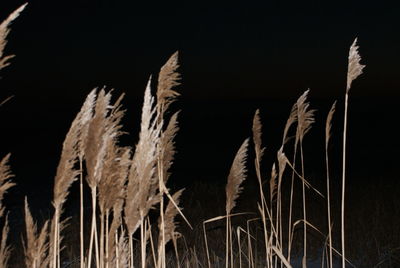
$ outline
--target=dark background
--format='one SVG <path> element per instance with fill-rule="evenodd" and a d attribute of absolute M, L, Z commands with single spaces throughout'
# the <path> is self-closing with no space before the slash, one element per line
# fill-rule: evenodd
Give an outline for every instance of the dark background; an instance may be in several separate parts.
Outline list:
<path fill-rule="evenodd" d="M 379 180 L 390 186 L 400 179 L 397 171 L 399 141 L 397 132 L 399 87 L 399 37 L 398 8 L 378 1 L 359 1 L 345 4 L 315 1 L 292 3 L 285 1 L 242 2 L 225 4 L 185 1 L 187 3 L 142 1 L 81 0 L 60 1 L 32 0 L 19 18 L 13 23 L 6 54 L 17 54 L 11 65 L 1 72 L 0 95 L 3 100 L 13 94 L 13 99 L 0 108 L 0 118 L 2 127 L 0 143 L 1 155 L 12 152 L 11 165 L 18 184 L 5 199 L 12 206 L 21 206 L 24 194 L 39 208 L 50 207 L 52 183 L 65 135 L 85 96 L 95 87 L 115 88 L 115 94 L 127 93 L 124 103 L 127 110 L 125 130 L 132 133 L 123 139 L 124 143 L 134 145 L 136 141 L 144 89 L 149 75 L 155 75 L 171 54 L 178 49 L 183 84 L 177 89 L 182 95 L 173 110 L 181 109 L 181 130 L 177 138 L 178 154 L 170 183 L 186 186 L 197 180 L 224 182 L 236 150 L 245 138 L 251 135 L 251 122 L 255 110 L 260 107 L 264 128 L 264 142 L 267 147 L 264 173 L 268 174 L 282 135 L 283 128 L 291 106 L 306 89 L 310 88 L 311 108 L 317 108 L 317 124 L 306 139 L 305 150 L 310 174 L 323 174 L 323 125 L 332 101 L 338 100 L 337 112 L 334 122 L 334 136 L 331 148 L 334 162 L 333 173 L 340 174 L 340 162 L 343 100 L 345 91 L 348 49 L 357 36 L 363 63 L 367 65 L 362 76 L 354 82 L 350 94 L 348 157 L 349 185 L 357 185 Z M 17 8 L 23 1 L 4 0 L 0 2 L 0 21 Z M 339 184 L 338 176 L 333 183 Z"/>

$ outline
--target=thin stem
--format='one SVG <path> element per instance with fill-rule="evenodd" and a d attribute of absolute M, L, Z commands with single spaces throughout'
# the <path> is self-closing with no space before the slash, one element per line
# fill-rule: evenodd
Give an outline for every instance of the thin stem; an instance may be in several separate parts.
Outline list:
<path fill-rule="evenodd" d="M 102 268 L 104 267 L 104 213 L 101 213 L 100 216 L 100 265 L 98 265 Z"/>
<path fill-rule="evenodd" d="M 54 237 L 53 254 L 53 268 L 57 268 L 57 256 L 58 252 L 57 251 L 58 247 L 57 246 L 58 242 L 57 238 L 58 238 L 59 218 L 59 209 L 57 205 L 55 208 L 55 216 L 54 221 L 55 219 Z"/>
<path fill-rule="evenodd" d="M 159 180 L 160 202 L 160 208 L 161 230 L 162 238 L 161 249 L 158 250 L 160 251 L 158 255 L 160 256 L 160 252 L 161 254 L 161 262 L 160 259 L 158 264 L 163 268 L 166 268 L 165 257 L 165 233 L 164 212 L 164 185 L 163 187 L 164 182 L 163 165 L 162 156 L 158 156 L 158 163 L 157 167 Z"/>
<path fill-rule="evenodd" d="M 225 267 L 228 268 L 229 266 L 229 236 L 229 216 L 227 213 L 226 218 L 226 248 L 225 263 Z"/>
<path fill-rule="evenodd" d="M 293 157 L 293 162 L 292 160 L 293 165 L 292 174 L 291 184 L 290 197 L 289 212 L 288 237 L 290 238 L 291 237 L 292 231 L 292 211 L 293 203 L 294 185 L 295 169 L 297 150 L 297 143 L 296 141 L 295 145 Z M 290 265 L 291 257 L 291 253 L 292 241 L 289 239 L 288 244 L 288 254 L 287 259 Z"/>
<path fill-rule="evenodd" d="M 133 261 L 133 240 L 132 235 L 134 234 L 129 234 L 129 241 L 130 257 L 130 268 L 134 268 Z"/>
<path fill-rule="evenodd" d="M 79 156 L 80 175 L 80 261 L 80 268 L 84 268 L 85 263 L 84 260 L 84 231 L 83 220 L 84 216 L 83 201 L 84 196 L 83 195 L 83 171 L 82 158 L 80 157 Z"/>
<path fill-rule="evenodd" d="M 258 181 L 260 194 L 261 202 L 261 206 L 262 212 L 265 216 L 265 210 L 266 202 L 263 189 L 262 187 L 262 183 L 260 167 L 260 159 L 258 154 L 256 154 L 255 165 L 256 169 L 256 173 Z M 266 256 L 268 256 L 267 235 L 266 223 L 267 222 L 263 221 L 264 235 L 265 248 L 265 252 Z"/>
<path fill-rule="evenodd" d="M 94 227 L 95 225 L 94 232 L 95 249 L 96 259 L 96 263 L 97 267 L 100 267 L 101 263 L 100 264 L 99 249 L 99 244 L 98 240 L 97 225 L 96 218 L 94 218 Z M 96 198 L 95 199 L 96 201 Z"/>
<path fill-rule="evenodd" d="M 61 267 L 60 260 L 60 251 L 61 253 L 60 246 L 60 225 L 62 224 L 58 224 L 57 237 L 57 267 L 59 268 Z"/>
<path fill-rule="evenodd" d="M 343 143 L 342 172 L 342 188 L 341 209 L 341 233 L 342 255 L 342 268 L 345 268 L 345 246 L 344 221 L 345 199 L 345 192 L 346 170 L 346 144 L 347 128 L 347 124 L 348 102 L 348 94 L 346 91 L 345 100 L 345 107 L 344 122 Z"/>
<path fill-rule="evenodd" d="M 118 234 L 118 230 L 116 230 L 115 233 L 115 242 L 116 246 L 115 247 L 116 263 L 116 268 L 119 268 L 119 243 Z"/>
<path fill-rule="evenodd" d="M 232 268 L 234 267 L 233 264 L 233 247 L 232 232 L 231 218 L 229 218 L 229 236 L 230 242 L 229 240 L 230 250 L 230 256 L 231 266 Z"/>
<path fill-rule="evenodd" d="M 238 230 L 237 233 L 238 248 L 239 254 L 239 268 L 243 267 L 242 266 L 242 258 L 241 254 L 242 256 L 241 247 L 240 232 L 240 230 Z"/>
<path fill-rule="evenodd" d="M 140 224 L 141 236 L 141 262 L 142 268 L 145 268 L 146 254 L 146 249 L 145 232 L 146 232 L 143 222 L 144 224 L 144 220 L 142 216 L 141 218 Z"/>
<path fill-rule="evenodd" d="M 328 216 L 328 229 L 329 249 L 329 268 L 333 268 L 333 262 L 332 257 L 333 259 L 332 250 L 332 237 L 331 218 L 331 214 L 330 207 L 331 209 L 330 200 L 330 183 L 329 164 L 328 147 L 328 143 L 327 141 L 326 146 L 325 154 L 326 158 L 327 180 L 327 204 Z"/>
<path fill-rule="evenodd" d="M 302 262 L 303 268 L 307 267 L 306 266 L 307 254 L 307 227 L 306 220 L 307 222 L 306 207 L 306 202 L 305 183 L 303 179 L 302 183 L 303 203 L 303 216 L 304 222 L 303 220 L 304 236 L 304 246 L 303 244 L 304 249 L 304 253 Z M 302 176 L 304 179 L 304 165 L 303 150 L 302 141 L 300 138 L 300 148 L 301 160 Z"/>
<path fill-rule="evenodd" d="M 152 234 L 150 221 L 148 217 L 147 218 L 147 223 L 149 226 L 149 234 L 150 242 L 152 253 L 153 260 L 154 264 L 154 267 L 157 267 L 157 261 L 156 259 L 154 245 L 153 238 Z"/>
<path fill-rule="evenodd" d="M 106 227 L 105 237 L 106 241 L 105 250 L 105 254 L 106 268 L 110 267 L 109 266 L 109 211 L 107 208 L 106 213 L 106 218 L 105 220 L 106 224 L 105 228 Z"/>
<path fill-rule="evenodd" d="M 96 263 L 98 266 L 98 251 L 97 242 L 96 213 L 96 195 L 97 187 L 95 186 L 93 187 L 91 187 L 92 203 L 92 215 L 91 232 L 89 248 L 88 259 L 88 268 L 91 268 L 92 254 L 94 238 L 96 240 L 95 244 L 96 252 Z"/>

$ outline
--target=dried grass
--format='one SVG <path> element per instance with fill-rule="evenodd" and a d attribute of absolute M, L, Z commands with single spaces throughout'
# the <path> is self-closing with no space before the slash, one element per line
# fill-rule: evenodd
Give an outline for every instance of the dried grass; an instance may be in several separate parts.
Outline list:
<path fill-rule="evenodd" d="M 12 22 L 16 19 L 25 8 L 27 5 L 27 3 L 25 3 L 9 15 L 8 18 L 3 21 L 0 25 L 0 70 L 9 65 L 9 60 L 15 56 L 13 55 L 4 55 L 4 50 L 7 44 L 7 38 L 10 31 L 10 26 Z"/>
<path fill-rule="evenodd" d="M 9 230 L 8 214 L 5 219 L 4 224 L 2 231 L 2 235 L 0 247 L 0 268 L 4 268 L 8 267 L 8 263 L 11 253 L 11 246 L 7 245 L 7 241 Z"/>
<path fill-rule="evenodd" d="M 360 64 L 361 57 L 358 53 L 357 38 L 356 38 L 350 48 L 349 52 L 348 61 L 347 82 L 345 98 L 344 126 L 343 127 L 343 144 L 342 167 L 342 189 L 341 212 L 341 230 L 342 252 L 342 268 L 345 268 L 345 238 L 344 229 L 345 221 L 344 223 L 345 199 L 346 172 L 346 149 L 347 141 L 346 143 L 347 135 L 347 125 L 348 105 L 349 93 L 352 82 L 360 75 L 362 74 L 362 71 L 365 66 Z"/>
<path fill-rule="evenodd" d="M 25 213 L 26 235 L 26 239 L 24 243 L 24 247 L 25 261 L 27 267 L 42 268 L 48 267 L 50 261 L 50 257 L 48 254 L 48 246 L 49 248 L 48 239 L 48 225 L 49 221 L 46 221 L 41 229 L 40 233 L 37 232 L 37 226 L 33 219 L 29 209 L 27 198 L 25 198 Z"/>
<path fill-rule="evenodd" d="M 140 221 L 148 214 L 148 212 L 159 200 L 156 193 L 158 184 L 155 173 L 156 172 L 155 168 L 157 160 L 157 146 L 161 128 L 157 125 L 155 123 L 154 117 L 156 113 L 156 109 L 154 107 L 154 101 L 150 91 L 150 84 L 151 80 L 149 80 L 146 88 L 143 107 L 142 111 L 141 128 L 139 136 L 139 141 L 136 146 L 128 179 L 126 197 L 124 211 L 125 217 L 125 221 L 127 225 L 128 234 L 131 236 L 137 230 L 140 225 Z"/>
<path fill-rule="evenodd" d="M 326 160 L 327 182 L 327 207 L 328 229 L 328 238 L 327 236 L 329 247 L 329 258 L 328 256 L 329 267 L 332 268 L 333 266 L 332 242 L 332 230 L 331 209 L 330 211 L 331 206 L 330 201 L 331 197 L 330 188 L 330 181 L 329 162 L 328 151 L 329 143 L 331 135 L 331 131 L 333 115 L 334 115 L 336 107 L 336 101 L 335 101 L 332 106 L 327 116 L 326 122 L 325 133 L 325 148 Z"/>
<path fill-rule="evenodd" d="M 15 183 L 11 182 L 10 180 L 13 176 L 10 169 L 8 162 L 9 162 L 10 154 L 7 154 L 0 162 L 0 218 L 3 216 L 5 208 L 4 209 L 2 201 L 4 196 L 11 187 L 15 186 Z"/>
<path fill-rule="evenodd" d="M 179 213 L 187 221 L 179 204 L 183 189 L 171 195 L 166 185 L 168 181 L 176 150 L 174 141 L 178 131 L 178 112 L 169 115 L 169 109 L 180 94 L 173 88 L 179 85 L 178 52 L 172 55 L 158 73 L 156 97 L 152 95 L 150 78 L 145 89 L 139 137 L 134 149 L 120 146 L 118 142 L 122 132 L 121 120 L 125 112 L 122 107 L 123 94 L 112 104 L 112 92 L 92 90 L 87 97 L 80 111 L 73 121 L 64 141 L 61 156 L 55 176 L 53 204 L 55 212 L 51 221 L 46 221 L 39 232 L 25 200 L 25 212 L 26 234 L 24 242 L 25 263 L 27 267 L 44 267 L 61 268 L 60 252 L 64 247 L 62 233 L 68 219 L 62 220 L 63 207 L 68 197 L 70 187 L 80 174 L 81 181 L 81 253 L 80 268 L 91 267 L 93 250 L 97 268 L 138 266 L 134 253 L 134 235 L 140 227 L 140 259 L 142 268 L 149 266 L 148 252 L 152 252 L 154 265 L 161 268 L 166 268 L 166 244 L 173 241 L 177 266 L 185 262 L 187 266 L 201 266 L 197 250 L 187 248 L 188 256 L 180 260 L 177 244 L 178 233 L 176 217 Z M 303 267 L 307 266 L 307 227 L 313 231 L 321 232 L 307 220 L 306 186 L 323 196 L 305 180 L 303 140 L 314 122 L 314 111 L 309 106 L 307 89 L 293 106 L 283 131 L 282 144 L 276 155 L 277 162 L 273 164 L 269 181 L 269 202 L 266 201 L 261 166 L 265 150 L 262 144 L 262 126 L 259 109 L 254 114 L 252 129 L 255 157 L 254 161 L 260 194 L 258 206 L 260 217 L 248 220 L 246 232 L 241 226 L 237 227 L 237 248 L 234 244 L 231 217 L 247 213 L 233 213 L 246 176 L 246 160 L 248 153 L 249 139 L 245 140 L 235 155 L 228 177 L 225 189 L 226 193 L 225 215 L 203 221 L 203 226 L 208 266 L 212 267 L 204 224 L 226 219 L 225 268 L 234 267 L 237 252 L 241 268 L 243 255 L 251 268 L 257 265 L 257 248 L 253 247 L 251 230 L 248 222 L 261 220 L 264 239 L 264 264 L 269 268 L 292 267 L 291 256 L 294 228 L 303 222 Z M 348 93 L 352 83 L 363 71 L 355 39 L 350 49 L 346 93 L 343 152 L 342 203 L 342 268 L 345 264 L 344 231 L 344 203 Z M 327 191 L 329 259 L 329 267 L 333 267 L 333 253 L 339 254 L 332 246 L 330 190 L 328 148 L 335 109 L 335 103 L 328 114 L 325 129 L 325 140 L 327 175 Z M 90 237 L 86 260 L 84 259 L 85 247 L 83 237 L 83 198 L 84 164 L 87 172 L 86 181 L 91 190 L 92 211 Z M 284 241 L 283 185 L 286 165 L 292 168 L 289 210 L 288 239 Z M 26 6 L 25 4 L 11 14 L 0 26 L 0 69 L 6 67 L 11 56 L 3 56 L 10 24 Z M 9 180 L 12 176 L 8 164 L 9 154 L 0 161 L 0 218 L 4 213 L 2 199 L 7 190 L 15 184 Z M 301 179 L 303 217 L 292 222 L 294 175 Z M 11 248 L 7 245 L 8 221 L 6 216 L 0 247 L 0 267 L 6 267 Z M 154 228 L 158 228 L 158 239 L 154 247 L 149 211 L 159 207 L 160 218 Z M 285 150 L 291 138 L 289 132 L 297 122 L 292 165 L 286 157 Z M 240 231 L 247 235 L 247 257 L 242 248 Z M 297 153 L 298 148 L 300 152 L 301 171 L 296 171 Z M 164 208 L 165 197 L 169 199 L 168 205 Z M 100 232 L 96 229 L 100 220 Z M 283 252 L 287 245 L 287 257 Z M 150 251 L 146 244 L 150 240 Z"/>

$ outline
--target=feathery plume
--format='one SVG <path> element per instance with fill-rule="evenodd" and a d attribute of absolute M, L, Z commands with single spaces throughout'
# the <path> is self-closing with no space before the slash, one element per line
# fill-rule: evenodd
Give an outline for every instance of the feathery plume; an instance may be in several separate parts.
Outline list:
<path fill-rule="evenodd" d="M 178 121 L 177 119 L 179 112 L 175 112 L 170 119 L 166 129 L 161 133 L 160 142 L 160 159 L 162 160 L 161 167 L 163 170 L 163 178 L 164 184 L 166 184 L 170 176 L 169 170 L 173 163 L 174 157 L 176 151 L 174 139 L 179 129 L 178 125 Z"/>
<path fill-rule="evenodd" d="M 80 111 L 73 121 L 64 141 L 60 160 L 57 169 L 55 178 L 53 203 L 55 207 L 60 207 L 65 201 L 69 191 L 68 190 L 70 186 L 76 179 L 80 171 L 74 168 L 79 154 L 79 147 L 82 142 L 82 129 L 89 122 L 94 103 L 95 93 L 93 90 L 87 97 Z"/>
<path fill-rule="evenodd" d="M 8 216 L 7 214 L 6 216 L 2 232 L 0 248 L 0 268 L 4 268 L 8 267 L 8 262 L 11 252 L 11 247 L 7 245 L 7 239 L 9 231 Z"/>
<path fill-rule="evenodd" d="M 331 135 L 331 131 L 333 115 L 334 115 L 336 107 L 336 100 L 331 107 L 331 108 L 327 116 L 325 130 L 325 142 L 326 146 L 328 146 Z"/>
<path fill-rule="evenodd" d="M 107 133 L 107 117 L 109 112 L 111 97 L 111 93 L 106 93 L 103 88 L 99 93 L 97 97 L 96 103 L 94 109 L 94 114 L 92 119 L 90 120 L 85 144 L 85 153 L 87 172 L 88 172 L 87 181 L 91 188 L 96 187 L 101 177 L 101 173 L 105 154 L 105 141 L 111 138 L 110 133 Z"/>
<path fill-rule="evenodd" d="M 85 155 L 87 171 L 87 181 L 91 189 L 92 201 L 92 223 L 89 247 L 88 266 L 91 266 L 91 259 L 93 240 L 95 240 L 96 263 L 98 266 L 101 258 L 103 258 L 104 248 L 104 238 L 103 233 L 104 229 L 104 219 L 105 213 L 111 208 L 113 199 L 110 192 L 108 196 L 104 195 L 105 187 L 109 186 L 109 181 L 103 181 L 110 179 L 111 174 L 116 172 L 114 162 L 117 138 L 122 134 L 121 129 L 122 127 L 120 123 L 125 112 L 122 108 L 121 102 L 123 98 L 122 94 L 115 103 L 111 105 L 111 91 L 106 93 L 104 88 L 98 93 L 93 117 L 90 121 L 86 138 Z M 101 217 L 100 242 L 100 250 L 99 252 L 97 237 L 95 235 L 97 231 L 96 214 L 98 187 L 101 187 L 102 194 L 99 197 Z M 108 210 L 104 207 L 107 206 Z"/>
<path fill-rule="evenodd" d="M 125 220 L 128 230 L 130 236 L 136 231 L 140 224 L 140 220 L 144 218 L 152 207 L 160 201 L 156 194 L 158 182 L 155 176 L 155 167 L 157 160 L 157 146 L 162 126 L 162 124 L 156 124 L 156 111 L 154 107 L 154 99 L 151 94 L 150 89 L 151 78 L 150 78 L 145 91 L 144 102 L 142 110 L 141 129 L 139 135 L 139 140 L 135 150 L 129 175 L 126 196 L 126 203 L 124 208 Z"/>
<path fill-rule="evenodd" d="M 283 151 L 283 147 L 282 147 L 278 150 L 277 155 L 279 170 L 279 174 L 278 172 L 279 179 L 281 182 L 283 175 L 284 171 L 286 167 L 287 162 L 287 158 L 284 152 Z"/>
<path fill-rule="evenodd" d="M 7 19 L 3 21 L 0 25 L 0 70 L 9 65 L 8 59 L 9 60 L 14 57 L 14 55 L 10 55 L 4 56 L 4 51 L 5 47 L 7 44 L 7 38 L 10 31 L 10 25 L 19 15 L 24 9 L 26 7 L 27 3 L 25 3 L 9 15 Z"/>
<path fill-rule="evenodd" d="M 297 103 L 295 103 L 292 107 L 289 117 L 287 120 L 284 130 L 283 138 L 282 141 L 282 145 L 285 145 L 288 141 L 290 138 L 287 136 L 290 128 L 298 119 L 298 112 Z"/>
<path fill-rule="evenodd" d="M 243 143 L 237 152 L 232 164 L 228 177 L 228 181 L 226 187 L 226 213 L 228 216 L 236 204 L 235 201 L 238 197 L 242 189 L 241 184 L 246 178 L 245 174 L 247 170 L 246 171 L 245 163 L 247 156 L 247 150 L 249 139 L 247 138 Z"/>
<path fill-rule="evenodd" d="M 277 175 L 275 162 L 272 167 L 271 173 L 270 184 L 270 196 L 271 204 L 273 200 L 277 193 Z"/>
<path fill-rule="evenodd" d="M 111 266 L 114 267 L 118 268 L 121 267 L 130 267 L 129 264 L 129 245 L 127 240 L 125 236 L 125 231 L 122 231 L 119 237 L 118 242 L 118 257 L 117 263 L 119 264 L 115 266 Z"/>
<path fill-rule="evenodd" d="M 88 172 L 88 182 L 91 187 L 102 185 L 101 203 L 104 204 L 104 199 L 107 195 L 104 194 L 104 187 L 113 182 L 118 172 L 119 147 L 117 145 L 117 140 L 122 133 L 121 128 L 122 128 L 121 121 L 125 112 L 122 108 L 121 101 L 124 95 L 122 94 L 114 104 L 110 104 L 111 98 L 111 94 L 110 92 L 106 94 L 104 90 L 101 90 L 97 99 L 95 109 L 95 113 L 87 129 L 85 127 L 86 142 L 84 143 L 84 147 Z M 102 180 L 106 180 L 105 182 L 101 183 Z M 107 207 L 111 208 L 112 204 Z"/>
<path fill-rule="evenodd" d="M 350 48 L 348 59 L 347 83 L 346 92 L 348 93 L 351 87 L 352 82 L 360 75 L 361 75 L 365 65 L 361 65 L 360 62 L 361 58 L 358 52 L 357 39 L 358 38 L 356 38 Z"/>
<path fill-rule="evenodd" d="M 119 162 L 119 167 L 120 165 L 119 171 L 118 182 L 116 186 L 117 190 L 116 193 L 116 199 L 114 203 L 113 204 L 113 219 L 117 219 L 117 227 L 121 224 L 122 220 L 121 216 L 123 208 L 125 196 L 126 194 L 126 184 L 128 177 L 132 161 L 131 156 L 132 153 L 131 148 L 127 147 L 123 148 L 125 149 L 121 149 L 121 156 Z"/>
<path fill-rule="evenodd" d="M 49 256 L 47 255 L 48 245 L 47 239 L 48 235 L 47 228 L 48 230 L 48 221 L 46 221 L 41 230 L 40 234 L 37 234 L 37 226 L 34 222 L 31 214 L 29 208 L 27 199 L 25 197 L 25 212 L 26 234 L 26 242 L 23 243 L 24 247 L 25 261 L 27 267 L 31 267 L 42 268 L 48 267 L 49 260 Z"/>
<path fill-rule="evenodd" d="M 176 71 L 179 66 L 178 63 L 178 52 L 175 52 L 161 68 L 159 74 L 158 78 L 157 97 L 157 104 L 159 111 L 158 111 L 160 115 L 164 113 L 168 108 L 171 103 L 174 102 L 175 98 L 181 94 L 172 89 L 174 87 L 180 84 L 178 81 L 180 78 L 180 74 Z"/>
<path fill-rule="evenodd" d="M 259 110 L 260 109 L 257 109 L 254 115 L 253 120 L 252 133 L 253 131 L 253 140 L 255 147 L 256 158 L 260 161 L 264 153 L 265 148 L 262 147 L 262 138 L 261 140 L 262 132 L 262 124 L 260 119 Z"/>
<path fill-rule="evenodd" d="M 87 145 L 86 141 L 89 130 L 90 122 L 92 120 L 93 116 L 96 99 L 97 93 L 97 89 L 93 89 L 88 95 L 81 109 L 82 113 L 80 122 L 81 128 L 78 144 L 79 150 L 79 159 L 83 161 L 85 154 L 85 150 Z"/>
<path fill-rule="evenodd" d="M 125 163 L 121 163 L 121 160 L 123 160 L 122 156 L 126 153 L 125 148 L 119 148 L 116 144 L 114 139 L 108 139 L 106 146 L 106 154 L 105 156 L 102 177 L 99 182 L 98 188 L 99 206 L 102 213 L 111 210 L 119 198 L 124 198 L 121 195 L 123 191 L 124 184 L 126 181 L 126 171 Z"/>
<path fill-rule="evenodd" d="M 314 116 L 315 110 L 310 110 L 309 107 L 309 103 L 307 102 L 307 98 L 309 91 L 310 90 L 307 90 L 301 95 L 297 101 L 296 105 L 297 107 L 297 112 L 298 126 L 297 139 L 301 141 L 302 141 L 305 135 L 311 129 L 311 125 L 315 122 Z"/>
<path fill-rule="evenodd" d="M 0 162 L 0 218 L 3 216 L 4 212 L 4 208 L 2 202 L 4 195 L 7 191 L 10 188 L 16 184 L 10 181 L 10 180 L 13 176 L 9 167 L 8 162 L 11 154 L 7 154 Z"/>
<path fill-rule="evenodd" d="M 160 262 L 162 267 L 165 267 L 165 250 L 164 245 L 166 244 L 165 240 L 164 215 L 163 216 L 164 208 L 164 193 L 166 193 L 169 198 L 173 198 L 169 194 L 165 186 L 170 174 L 168 172 L 172 162 L 175 152 L 173 141 L 174 138 L 178 129 L 177 125 L 176 114 L 171 119 L 166 130 L 167 131 L 161 131 L 159 140 L 157 146 L 158 150 L 157 163 L 157 175 L 160 201 L 161 235 L 161 247 L 159 250 L 163 259 Z M 171 104 L 172 104 L 180 94 L 171 88 L 179 85 L 180 74 L 176 71 L 179 66 L 178 63 L 178 52 L 175 52 L 169 59 L 160 70 L 158 79 L 157 98 L 157 107 L 156 105 L 158 119 L 156 124 L 162 124 L 162 122 L 165 118 L 166 112 Z M 177 210 L 183 215 L 172 199 L 169 200 L 175 205 Z M 142 260 L 144 257 L 145 252 L 142 251 Z M 142 267 L 144 266 L 144 262 L 142 262 Z"/>
<path fill-rule="evenodd" d="M 51 225 L 50 248 L 50 255 L 52 258 L 51 266 L 55 268 L 57 264 L 57 259 L 60 248 L 61 236 L 60 234 L 64 224 L 59 220 L 62 213 L 62 207 L 69 193 L 69 189 L 72 184 L 77 178 L 80 172 L 75 166 L 79 156 L 82 156 L 79 149 L 82 147 L 82 128 L 87 125 L 93 108 L 95 91 L 92 91 L 86 99 L 81 109 L 73 121 L 64 141 L 60 160 L 57 169 L 54 181 L 53 195 L 53 205 L 55 209 L 54 217 L 53 217 Z"/>
<path fill-rule="evenodd" d="M 104 166 L 106 172 L 103 173 L 103 177 L 100 181 L 99 188 L 99 205 L 101 209 L 104 212 L 112 209 L 114 212 L 114 219 L 120 221 L 121 213 L 122 208 L 125 195 L 125 185 L 129 171 L 129 169 L 131 162 L 130 156 L 131 154 L 131 149 L 128 147 L 118 147 L 110 142 L 106 159 Z"/>

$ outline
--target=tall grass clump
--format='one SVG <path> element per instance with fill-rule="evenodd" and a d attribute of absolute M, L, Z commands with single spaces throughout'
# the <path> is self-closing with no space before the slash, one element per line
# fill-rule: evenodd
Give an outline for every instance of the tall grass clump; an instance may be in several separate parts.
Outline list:
<path fill-rule="evenodd" d="M 331 107 L 326 117 L 324 153 L 326 173 L 326 196 L 313 186 L 306 173 L 306 144 L 304 140 L 315 122 L 315 110 L 310 108 L 308 98 L 310 91 L 304 91 L 293 105 L 283 130 L 282 141 L 276 152 L 272 152 L 273 160 L 269 170 L 263 170 L 266 151 L 262 139 L 262 122 L 259 109 L 255 112 L 251 125 L 252 139 L 246 138 L 237 151 L 230 168 L 225 186 L 225 205 L 218 216 L 201 220 L 202 234 L 194 246 L 189 244 L 178 229 L 178 214 L 192 228 L 182 211 L 181 202 L 184 188 L 172 192 L 168 185 L 176 152 L 175 139 L 179 129 L 178 119 L 179 111 L 173 112 L 172 105 L 180 95 L 175 89 L 180 83 L 178 52 L 174 53 L 161 68 L 159 73 L 150 77 L 145 87 L 138 136 L 131 146 L 123 146 L 120 141 L 125 132 L 121 123 L 126 112 L 123 106 L 123 94 L 114 100 L 114 93 L 103 88 L 90 91 L 70 126 L 62 145 L 60 158 L 54 178 L 52 205 L 54 209 L 52 216 L 39 227 L 31 213 L 27 198 L 24 205 L 25 227 L 22 238 L 24 261 L 25 267 L 44 268 L 61 268 L 65 258 L 64 249 L 78 246 L 68 244 L 65 239 L 68 234 L 65 230 L 71 222 L 64 212 L 72 185 L 79 179 L 79 253 L 78 264 L 80 268 L 158 267 L 244 267 L 308 267 L 311 261 L 310 234 L 318 237 L 324 246 L 326 265 L 322 262 L 321 267 L 334 267 L 336 258 L 341 260 L 342 268 L 349 262 L 345 254 L 345 223 L 346 147 L 348 104 L 350 85 L 362 72 L 356 39 L 350 48 L 344 108 L 341 205 L 341 251 L 336 249 L 333 237 L 332 184 L 329 149 L 332 133 L 332 123 L 336 109 L 336 101 Z M 8 218 L 2 203 L 4 194 L 13 186 L 8 154 L 0 162 L 0 217 L 4 219 L 0 248 L 0 267 L 6 267 L 12 248 L 7 244 Z M 326 208 L 327 235 L 317 227 L 307 213 L 314 209 L 309 202 L 313 193 Z M 3 55 L 10 24 L 26 6 L 22 5 L 0 25 L 0 70 L 8 65 L 11 57 Z M 255 212 L 241 211 L 237 205 L 245 183 L 254 178 L 258 196 L 252 199 Z M 211 238 L 221 245 L 222 253 L 209 247 L 209 223 L 219 224 L 223 239 Z M 89 212 L 84 211 L 85 201 L 91 204 Z M 90 196 L 84 196 L 84 187 L 88 187 Z M 90 227 L 84 228 L 85 214 Z M 254 165 L 247 164 L 248 158 L 252 158 Z M 251 168 L 254 168 L 254 176 L 249 176 Z"/>

